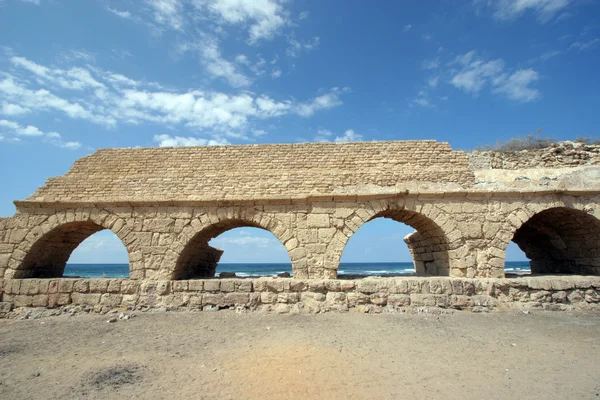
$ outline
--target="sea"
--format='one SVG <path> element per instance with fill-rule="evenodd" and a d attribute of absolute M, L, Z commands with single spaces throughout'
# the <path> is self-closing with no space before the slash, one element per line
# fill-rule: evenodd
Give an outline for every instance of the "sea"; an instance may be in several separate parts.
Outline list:
<path fill-rule="evenodd" d="M 411 275 L 415 273 L 414 267 L 412 262 L 380 262 L 376 263 L 341 263 L 338 272 L 339 275 L 386 276 L 393 275 Z M 128 264 L 67 264 L 64 273 L 64 277 L 101 278 L 127 278 L 129 275 L 129 269 Z M 291 264 L 279 263 L 254 263 L 250 264 L 236 263 L 220 263 L 217 268 L 217 275 L 221 272 L 235 272 L 237 276 L 241 277 L 258 276 L 271 276 L 285 272 L 292 273 L 292 269 Z M 505 273 L 522 274 L 526 274 L 530 272 L 529 261 L 512 261 L 505 264 Z"/>

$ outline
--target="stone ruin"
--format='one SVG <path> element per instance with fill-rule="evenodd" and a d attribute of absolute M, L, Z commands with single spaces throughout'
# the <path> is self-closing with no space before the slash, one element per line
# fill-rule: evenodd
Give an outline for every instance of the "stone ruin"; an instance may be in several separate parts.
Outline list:
<path fill-rule="evenodd" d="M 473 152 L 453 151 L 448 143 L 433 141 L 393 141 L 364 143 L 330 143 L 127 149 L 103 149 L 76 161 L 67 174 L 49 180 L 26 200 L 15 201 L 17 212 L 12 218 L 0 218 L 0 291 L 3 301 L 32 306 L 35 296 L 46 295 L 40 302 L 47 306 L 76 303 L 77 294 L 99 294 L 97 306 L 103 297 L 138 295 L 135 305 L 151 306 L 165 296 L 173 296 L 177 288 L 191 296 L 190 287 L 211 282 L 222 251 L 207 245 L 210 240 L 228 230 L 240 227 L 255 227 L 270 231 L 288 250 L 294 275 L 280 291 L 287 293 L 305 281 L 304 292 L 319 280 L 335 282 L 342 251 L 351 236 L 366 222 L 382 217 L 407 224 L 416 230 L 404 239 L 411 252 L 419 282 L 428 282 L 431 276 L 463 279 L 479 286 L 490 279 L 504 280 L 505 248 L 513 240 L 531 260 L 532 274 L 600 275 L 600 146 L 562 141 L 544 150 L 513 152 Z M 122 281 L 108 280 L 95 292 L 88 283 L 77 289 L 61 277 L 71 252 L 86 238 L 102 229 L 111 229 L 124 244 L 129 254 L 130 278 Z M 200 285 L 214 288 L 207 292 L 223 296 L 249 284 L 253 294 L 253 280 L 239 280 L 226 290 L 208 283 Z M 163 293 L 139 303 L 145 287 Z M 594 283 L 585 290 L 597 290 L 599 278 L 590 278 Z M 414 294 L 431 294 L 418 285 Z M 56 303 L 60 293 L 70 295 Z M 76 291 L 59 292 L 59 286 Z M 156 289 L 167 282 L 168 290 Z M 378 290 L 364 295 L 382 294 Z"/>

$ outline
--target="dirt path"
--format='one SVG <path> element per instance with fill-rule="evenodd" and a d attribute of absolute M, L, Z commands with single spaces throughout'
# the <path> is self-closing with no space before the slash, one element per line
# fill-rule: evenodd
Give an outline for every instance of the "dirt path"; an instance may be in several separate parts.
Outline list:
<path fill-rule="evenodd" d="M 459 312 L 448 315 L 364 315 L 356 313 L 294 316 L 221 311 L 213 313 L 141 313 L 131 320 L 107 323 L 109 316 L 93 315 L 64 316 L 23 321 L 0 320 L 0 399 L 7 399 L 263 399 L 401 399 L 405 398 L 486 399 L 526 398 L 531 399 L 566 398 L 600 398 L 600 314 L 556 312 L 501 312 L 486 314 Z"/>

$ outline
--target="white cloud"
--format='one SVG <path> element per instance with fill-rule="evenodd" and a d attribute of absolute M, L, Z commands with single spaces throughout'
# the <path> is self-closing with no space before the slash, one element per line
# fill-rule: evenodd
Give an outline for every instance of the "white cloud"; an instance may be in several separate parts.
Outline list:
<path fill-rule="evenodd" d="M 439 58 L 438 58 L 431 60 L 427 60 L 423 62 L 422 67 L 423 69 L 428 70 L 433 70 L 439 68 L 440 64 Z"/>
<path fill-rule="evenodd" d="M 243 87 L 248 86 L 252 83 L 251 79 L 239 71 L 235 63 L 228 61 L 222 57 L 218 39 L 212 36 L 203 35 L 202 39 L 195 43 L 188 43 L 180 47 L 180 51 L 196 50 L 199 54 L 202 62 L 205 67 L 207 73 L 214 78 L 224 78 L 232 87 Z M 245 55 L 239 55 L 234 59 L 238 63 L 248 65 L 249 61 Z"/>
<path fill-rule="evenodd" d="M 418 106 L 426 108 L 435 108 L 435 105 L 430 102 L 429 98 L 429 94 L 424 90 L 420 90 L 417 96 L 417 97 L 410 101 L 410 105 L 411 107 L 416 106 Z"/>
<path fill-rule="evenodd" d="M 300 115 L 306 117 L 311 116 L 318 111 L 323 110 L 330 109 L 339 106 L 343 104 L 340 98 L 340 94 L 349 90 L 345 89 L 334 88 L 332 91 L 323 95 L 319 96 L 308 102 L 302 103 L 297 105 L 295 112 Z"/>
<path fill-rule="evenodd" d="M 538 18 L 541 22 L 546 22 L 552 19 L 560 11 L 574 3 L 572 0 L 474 0 L 474 5 L 485 5 L 494 9 L 494 17 L 500 20 L 512 20 L 517 18 L 530 11 L 536 14 Z"/>
<path fill-rule="evenodd" d="M 440 77 L 439 76 L 435 76 L 430 78 L 429 78 L 428 82 L 428 86 L 434 88 L 438 86 L 439 81 Z"/>
<path fill-rule="evenodd" d="M 334 142 L 354 142 L 361 141 L 363 140 L 363 136 L 357 133 L 353 130 L 350 129 L 345 131 L 344 135 L 336 137 Z"/>
<path fill-rule="evenodd" d="M 132 14 L 128 11 L 121 11 L 116 9 L 110 8 L 112 7 L 107 7 L 107 10 L 113 14 L 121 18 L 126 19 L 132 19 Z"/>
<path fill-rule="evenodd" d="M 411 24 L 407 24 L 409 25 L 405 25 L 403 28 L 403 31 L 406 32 L 410 31 L 412 27 L 412 25 Z"/>
<path fill-rule="evenodd" d="M 42 137 L 44 141 L 58 147 L 65 148 L 73 150 L 78 148 L 82 145 L 78 142 L 64 142 L 59 133 L 53 132 L 45 133 L 36 127 L 31 125 L 23 126 L 13 121 L 4 120 L 0 119 L 0 131 L 3 131 L 12 135 L 34 137 Z M 16 137 L 11 137 L 8 141 L 17 142 L 21 140 Z"/>
<path fill-rule="evenodd" d="M 314 140 L 314 141 L 319 142 L 328 142 L 332 139 L 330 139 L 333 134 L 330 130 L 324 129 L 320 129 L 317 131 L 317 135 Z"/>
<path fill-rule="evenodd" d="M 310 12 L 308 11 L 304 11 L 300 13 L 298 17 L 298 20 L 303 20 L 308 18 L 310 14 Z"/>
<path fill-rule="evenodd" d="M 471 51 L 457 57 L 452 64 L 460 66 L 460 70 L 454 72 L 450 82 L 453 86 L 466 92 L 476 95 L 487 85 L 491 87 L 493 93 L 502 94 L 512 100 L 523 102 L 530 102 L 540 97 L 539 90 L 530 87 L 531 84 L 539 79 L 538 73 L 534 69 L 520 70 L 513 73 L 509 73 L 505 72 L 505 64 L 503 60 L 499 59 L 486 61 L 477 56 L 476 51 Z"/>
<path fill-rule="evenodd" d="M 82 68 L 71 68 L 66 70 L 62 69 L 45 67 L 22 57 L 12 56 L 9 61 L 15 66 L 22 68 L 34 74 L 39 79 L 51 84 L 68 89 L 77 90 L 81 90 L 87 88 L 99 88 L 105 86 L 95 80 L 88 71 Z"/>
<path fill-rule="evenodd" d="M 155 21 L 160 25 L 175 30 L 182 30 L 184 24 L 184 20 L 182 12 L 183 10 L 183 4 L 178 0 L 146 0 L 146 4 L 152 9 Z"/>
<path fill-rule="evenodd" d="M 539 76 L 537 72 L 531 69 L 526 70 L 519 70 L 510 75 L 505 74 L 494 79 L 494 92 L 497 93 L 505 94 L 509 99 L 522 102 L 530 102 L 540 97 L 539 91 L 528 86 L 539 79 Z"/>
<path fill-rule="evenodd" d="M 251 236 L 247 234 L 243 234 L 242 236 L 233 236 L 220 237 L 216 238 L 211 241 L 211 246 L 222 247 L 227 244 L 231 244 L 241 246 L 255 246 L 261 248 L 267 248 L 274 245 L 281 245 L 278 240 L 262 237 L 255 236 Z"/>
<path fill-rule="evenodd" d="M 208 146 L 225 145 L 230 144 L 226 139 L 216 140 L 203 139 L 203 138 L 190 137 L 170 136 L 166 134 L 163 134 L 154 136 L 154 141 L 158 143 L 159 147 L 168 147 L 191 146 Z"/>
<path fill-rule="evenodd" d="M 599 44 L 600 44 L 600 38 L 595 38 L 586 42 L 578 41 L 577 41 L 571 44 L 569 48 L 572 49 L 576 49 L 580 51 L 588 50 L 589 49 L 593 48 Z"/>
<path fill-rule="evenodd" d="M 40 0 L 20 0 L 20 1 L 33 4 L 38 5 L 40 4 Z"/>
<path fill-rule="evenodd" d="M 31 112 L 31 110 L 25 107 L 20 106 L 20 105 L 3 102 L 1 105 L 0 110 L 0 114 L 6 115 L 9 116 L 18 116 L 26 114 Z"/>
<path fill-rule="evenodd" d="M 281 76 L 282 72 L 280 69 L 276 69 L 272 71 L 271 76 L 271 77 L 275 79 L 275 78 L 279 78 Z"/>
<path fill-rule="evenodd" d="M 18 64 L 17 76 L 3 72 L 0 76 L 0 109 L 4 115 L 16 115 L 26 113 L 58 112 L 70 118 L 85 120 L 108 127 L 114 127 L 121 123 L 128 124 L 153 123 L 171 128 L 178 125 L 197 131 L 205 131 L 215 137 L 248 137 L 243 135 L 251 120 L 261 120 L 290 115 L 309 117 L 321 110 L 326 110 L 342 105 L 341 96 L 350 89 L 333 88 L 305 101 L 298 101 L 291 99 L 277 100 L 268 96 L 244 91 L 232 94 L 217 91 L 189 90 L 185 91 L 169 90 L 156 83 L 139 81 L 117 73 L 88 66 L 65 70 L 44 66 L 20 57 Z M 63 76 L 81 83 L 82 89 L 74 92 L 65 88 L 73 85 L 58 85 L 49 78 Z"/>
<path fill-rule="evenodd" d="M 248 27 L 249 42 L 253 44 L 261 40 L 271 40 L 283 27 L 289 23 L 288 12 L 284 9 L 282 5 L 285 1 L 271 0 L 194 0 L 193 3 L 199 10 L 207 12 L 218 19 L 218 21 L 233 25 Z"/>
<path fill-rule="evenodd" d="M 286 54 L 291 57 L 296 57 L 300 56 L 304 52 L 308 52 L 318 48 L 320 43 L 320 37 L 313 37 L 310 41 L 304 42 L 299 41 L 293 36 L 288 38 L 288 47 L 286 50 Z"/>

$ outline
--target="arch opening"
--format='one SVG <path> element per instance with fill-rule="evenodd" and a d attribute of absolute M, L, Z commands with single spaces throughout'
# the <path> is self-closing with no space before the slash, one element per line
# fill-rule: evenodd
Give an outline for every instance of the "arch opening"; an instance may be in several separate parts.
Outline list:
<path fill-rule="evenodd" d="M 349 268 L 347 263 L 351 260 L 352 251 L 347 249 L 353 245 L 354 233 L 347 243 L 342 254 L 341 274 L 345 275 L 352 270 L 352 275 L 396 275 L 413 273 L 419 276 L 433 275 L 438 276 L 448 276 L 450 272 L 448 250 L 448 241 L 442 229 L 434 222 L 424 215 L 408 210 L 386 210 L 375 215 L 357 230 L 355 234 L 364 228 L 370 231 L 369 225 L 386 229 L 390 233 L 386 236 L 367 238 L 379 250 L 387 246 L 382 246 L 382 241 L 388 241 L 390 263 L 384 263 L 391 267 L 391 271 L 376 268 L 386 265 L 369 264 L 363 266 L 363 271 Z M 396 245 L 402 240 L 406 244 L 407 250 L 402 251 L 403 246 Z M 412 262 L 412 268 L 408 268 L 405 261 Z M 380 253 L 375 258 L 382 261 L 382 254 Z M 395 221 L 391 224 L 384 222 L 386 220 Z M 376 271 L 364 273 L 365 267 L 370 271 Z"/>
<path fill-rule="evenodd" d="M 515 232 L 513 240 L 530 260 L 531 274 L 567 274 L 600 275 L 600 220 L 593 216 L 583 211 L 562 207 L 557 207 L 542 211 L 532 217 Z"/>
<path fill-rule="evenodd" d="M 237 277 L 272 275 L 282 273 L 291 275 L 292 269 L 291 261 L 288 252 L 281 242 L 272 232 L 253 222 L 242 220 L 229 220 L 214 224 L 197 233 L 187 244 L 177 260 L 172 279 L 178 280 L 216 277 L 214 275 Z"/>
<path fill-rule="evenodd" d="M 92 236 L 102 231 L 107 231 L 109 237 L 114 236 L 110 242 L 116 242 L 122 246 L 121 252 L 125 259 L 126 267 L 121 266 L 120 276 L 124 276 L 123 269 L 129 274 L 127 250 L 118 237 L 109 230 L 91 221 L 78 221 L 64 224 L 49 231 L 38 239 L 27 252 L 15 273 L 13 278 L 46 278 L 63 277 L 66 268 L 71 256 L 82 243 Z M 70 273 L 71 276 L 100 277 L 109 275 L 102 271 L 102 259 L 99 254 L 107 248 L 101 242 L 96 241 L 96 246 L 90 246 L 92 251 L 88 253 L 87 257 L 81 258 L 81 253 L 78 257 L 80 261 L 86 260 L 85 264 L 96 264 L 98 268 L 92 273 L 89 268 L 84 273 Z"/>

